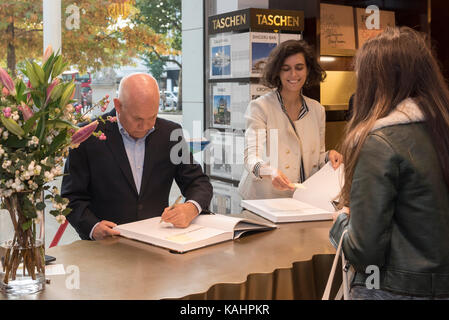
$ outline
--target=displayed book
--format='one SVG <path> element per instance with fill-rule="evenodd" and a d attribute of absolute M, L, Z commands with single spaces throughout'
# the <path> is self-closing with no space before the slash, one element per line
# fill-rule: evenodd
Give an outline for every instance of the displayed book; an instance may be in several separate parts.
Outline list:
<path fill-rule="evenodd" d="M 278 45 L 279 41 L 279 34 L 275 33 L 250 32 L 251 50 L 251 71 L 250 76 L 254 77 L 258 77 L 262 76 L 262 73 L 267 61 L 267 59 L 272 50 Z"/>
<path fill-rule="evenodd" d="M 160 223 L 161 218 L 157 217 L 120 225 L 117 226 L 113 229 L 120 231 L 121 236 L 172 250 L 181 253 L 222 242 L 239 238 L 244 234 L 251 231 L 262 231 L 274 229 L 276 226 L 267 222 L 257 221 L 245 218 L 239 218 L 217 214 L 203 214 L 196 217 L 187 228 L 177 228 L 168 223 Z"/>
<path fill-rule="evenodd" d="M 343 174 L 344 166 L 340 165 L 338 169 L 334 170 L 329 162 L 303 183 L 294 193 L 292 198 L 259 199 L 255 200 L 242 200 L 241 206 L 275 223 L 326 220 L 332 220 L 332 214 L 336 211 L 332 203 L 337 198 L 343 184 Z"/>
<path fill-rule="evenodd" d="M 231 76 L 232 67 L 231 60 L 231 39 L 230 35 L 222 34 L 210 38 L 210 77 L 213 78 L 227 77 Z"/>
<path fill-rule="evenodd" d="M 245 112 L 251 100 L 271 91 L 272 89 L 257 83 L 233 82 L 215 82 L 209 84 L 209 91 L 210 93 L 209 100 L 212 107 L 210 114 L 210 126 L 214 128 L 231 129 L 240 129 L 244 130 L 246 128 L 245 121 Z"/>
<path fill-rule="evenodd" d="M 311 205 L 292 198 L 276 198 L 272 199 L 242 200 L 241 205 L 242 207 L 275 223 L 308 221 L 323 220 L 327 220 L 332 219 L 332 212 Z"/>

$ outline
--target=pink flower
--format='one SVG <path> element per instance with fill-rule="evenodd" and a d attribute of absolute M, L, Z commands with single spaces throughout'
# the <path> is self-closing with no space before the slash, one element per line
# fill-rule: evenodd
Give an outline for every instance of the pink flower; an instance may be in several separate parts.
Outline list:
<path fill-rule="evenodd" d="M 117 117 L 116 116 L 112 117 L 113 116 L 109 116 L 108 115 L 107 120 L 111 122 L 116 122 L 117 121 Z"/>
<path fill-rule="evenodd" d="M 12 117 L 11 116 L 11 108 L 9 107 L 7 107 L 3 109 L 3 113 L 6 118 Z"/>
<path fill-rule="evenodd" d="M 50 99 L 51 93 L 56 85 L 58 85 L 60 81 L 59 78 L 55 78 L 57 79 L 54 79 L 52 83 L 51 83 L 47 89 L 47 95 L 45 103 L 46 104 L 48 103 Z"/>
<path fill-rule="evenodd" d="M 50 46 L 49 44 L 45 51 L 43 57 L 43 62 L 41 63 L 45 63 L 51 55 L 53 52 L 51 44 Z"/>
<path fill-rule="evenodd" d="M 0 66 L 0 80 L 6 88 L 7 88 L 11 95 L 15 95 L 16 93 L 15 86 L 13 81 L 9 74 L 2 68 Z"/>
<path fill-rule="evenodd" d="M 103 132 L 99 137 L 100 140 L 106 140 L 107 138 L 105 134 Z"/>
<path fill-rule="evenodd" d="M 22 105 L 17 108 L 22 112 L 24 120 L 26 121 L 32 117 L 34 113 L 32 109 L 28 106 L 22 102 Z"/>
<path fill-rule="evenodd" d="M 105 112 L 108 106 L 108 102 L 106 103 L 101 107 L 101 111 L 104 112 Z"/>
<path fill-rule="evenodd" d="M 83 107 L 82 105 L 78 105 L 75 107 L 75 111 L 78 113 L 80 113 Z"/>
<path fill-rule="evenodd" d="M 108 99 L 109 98 L 109 94 L 106 94 L 105 98 Z"/>
<path fill-rule="evenodd" d="M 9 90 L 5 87 L 2 88 L 2 93 L 4 96 L 8 96 L 9 94 Z"/>
<path fill-rule="evenodd" d="M 90 137 L 90 136 L 96 129 L 98 125 L 98 121 L 95 121 L 79 129 L 72 135 L 71 139 L 71 143 L 74 145 L 80 144 L 81 143 Z"/>

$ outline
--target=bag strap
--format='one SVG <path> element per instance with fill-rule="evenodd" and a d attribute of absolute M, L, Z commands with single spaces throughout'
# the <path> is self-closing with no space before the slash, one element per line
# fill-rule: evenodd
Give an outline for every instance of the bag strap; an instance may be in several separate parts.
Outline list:
<path fill-rule="evenodd" d="M 344 230 L 341 236 L 337 249 L 333 263 L 327 283 L 322 298 L 322 300 L 329 300 L 330 293 L 332 286 L 333 281 L 335 274 L 336 269 L 338 262 L 338 260 L 342 252 L 342 244 L 344 236 L 347 231 L 347 230 L 348 229 Z M 341 287 L 339 290 L 339 294 L 337 294 L 337 296 L 342 293 L 341 292 Z M 345 296 L 346 296 L 346 292 L 344 291 Z M 344 282 L 343 285 L 344 287 Z"/>

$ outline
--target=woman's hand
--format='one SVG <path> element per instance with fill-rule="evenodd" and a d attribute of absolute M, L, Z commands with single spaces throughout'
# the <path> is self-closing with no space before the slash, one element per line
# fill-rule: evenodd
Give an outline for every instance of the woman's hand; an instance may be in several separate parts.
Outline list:
<path fill-rule="evenodd" d="M 343 163 L 343 157 L 341 154 L 334 150 L 330 150 L 328 156 L 333 168 L 336 169 Z"/>
<path fill-rule="evenodd" d="M 289 190 L 295 190 L 294 186 L 285 175 L 282 171 L 278 170 L 275 170 L 271 176 L 272 182 L 273 187 L 277 189 L 282 191 Z"/>

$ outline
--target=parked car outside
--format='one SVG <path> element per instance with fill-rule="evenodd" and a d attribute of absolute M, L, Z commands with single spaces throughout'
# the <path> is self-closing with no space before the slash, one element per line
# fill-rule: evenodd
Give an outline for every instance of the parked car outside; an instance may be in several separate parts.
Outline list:
<path fill-rule="evenodd" d="M 161 91 L 160 94 L 160 106 L 162 110 L 165 110 L 167 108 L 176 108 L 178 103 L 178 99 L 176 95 L 173 92 L 169 91 Z"/>

